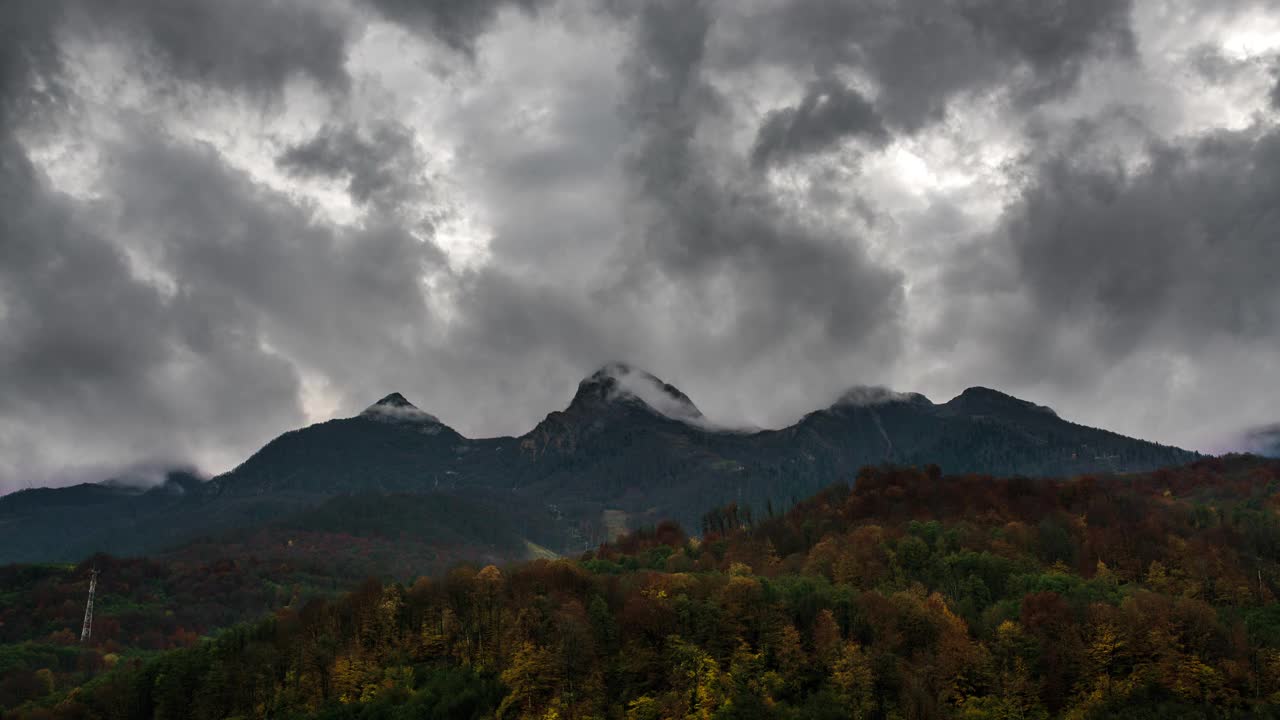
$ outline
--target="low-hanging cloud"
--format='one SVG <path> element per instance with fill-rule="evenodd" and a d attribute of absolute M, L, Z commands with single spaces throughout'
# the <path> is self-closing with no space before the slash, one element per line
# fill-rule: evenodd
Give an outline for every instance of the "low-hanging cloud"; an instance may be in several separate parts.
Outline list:
<path fill-rule="evenodd" d="M 1255 428 L 1247 432 L 1240 449 L 1272 457 L 1280 457 L 1280 424 L 1274 424 L 1258 428 Z"/>

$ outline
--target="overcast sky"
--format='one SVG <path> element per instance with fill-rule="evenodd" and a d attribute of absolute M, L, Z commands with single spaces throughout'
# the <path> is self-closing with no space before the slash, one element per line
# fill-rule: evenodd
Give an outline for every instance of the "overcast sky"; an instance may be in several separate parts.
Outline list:
<path fill-rule="evenodd" d="M 0 490 L 103 478 L 128 466 L 188 462 L 211 474 L 228 469 L 283 430 L 352 413 L 395 390 L 468 436 L 519 434 L 568 401 L 579 379 L 607 360 L 625 360 L 681 387 L 712 420 L 777 428 L 830 403 L 851 384 L 881 384 L 944 401 L 970 385 L 987 385 L 1053 407 L 1069 419 L 1198 450 L 1225 450 L 1244 429 L 1280 421 L 1280 11 L 1272 1 L 1231 0 L 299 0 L 10 0 L 0 11 Z"/>

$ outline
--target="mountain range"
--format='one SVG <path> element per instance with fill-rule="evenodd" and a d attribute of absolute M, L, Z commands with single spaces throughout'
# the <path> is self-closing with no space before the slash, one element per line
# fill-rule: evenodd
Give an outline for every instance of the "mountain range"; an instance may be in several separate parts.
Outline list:
<path fill-rule="evenodd" d="M 762 513 L 779 510 L 866 465 L 937 465 L 949 474 L 976 473 L 1037 477 L 1141 471 L 1189 462 L 1198 454 L 1068 422 L 1049 409 L 988 388 L 974 387 L 939 405 L 922 395 L 872 387 L 853 387 L 831 404 L 780 430 L 747 430 L 717 427 L 679 389 L 625 363 L 610 363 L 583 379 L 566 409 L 553 412 L 522 436 L 468 439 L 394 392 L 355 416 L 316 424 L 278 436 L 233 470 L 205 481 L 188 472 L 171 472 L 159 486 L 143 489 L 115 482 L 27 490 L 0 497 L 0 562 L 71 561 L 99 551 L 122 555 L 149 554 L 197 544 L 255 542 L 246 551 L 268 554 L 328 546 L 314 538 L 371 537 L 440 561 L 514 559 L 538 553 L 579 552 L 626 530 L 673 518 L 696 533 L 704 511 L 730 503 Z"/>

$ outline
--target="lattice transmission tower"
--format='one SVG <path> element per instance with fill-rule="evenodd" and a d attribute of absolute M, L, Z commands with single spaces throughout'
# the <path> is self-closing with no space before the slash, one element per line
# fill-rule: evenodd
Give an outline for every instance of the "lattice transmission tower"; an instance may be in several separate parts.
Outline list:
<path fill-rule="evenodd" d="M 99 571 L 95 566 L 92 571 L 88 597 L 80 641 L 82 644 L 88 642 L 91 636 L 94 598 Z"/>

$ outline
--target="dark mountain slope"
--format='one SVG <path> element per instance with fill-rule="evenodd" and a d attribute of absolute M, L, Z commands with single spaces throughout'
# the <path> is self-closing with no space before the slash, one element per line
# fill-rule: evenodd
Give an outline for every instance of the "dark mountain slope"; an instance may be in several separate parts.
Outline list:
<path fill-rule="evenodd" d="M 374 404 L 356 417 L 333 420 L 286 433 L 269 443 L 234 470 L 212 481 L 212 493 L 228 495 L 261 495 L 273 493 L 289 493 L 329 495 L 352 492 L 414 492 L 431 487 L 437 479 L 431 471 L 450 464 L 454 459 L 457 447 L 468 442 L 462 436 L 395 393 Z"/>
<path fill-rule="evenodd" d="M 0 498 L 0 562 L 74 560 L 100 550 L 125 555 L 153 553 L 202 536 L 226 539 L 228 531 L 275 524 L 332 499 L 350 495 L 425 494 L 450 486 L 449 466 L 470 442 L 397 394 L 391 394 L 353 418 L 338 419 L 289 432 L 271 441 L 234 470 L 206 482 L 172 473 L 164 485 L 148 490 L 105 484 L 85 484 L 73 488 L 30 490 Z M 490 522 L 529 526 L 517 508 L 490 501 L 484 515 Z M 546 522 L 533 522 L 537 542 L 560 545 L 561 537 L 546 535 Z M 422 523 L 437 523 L 438 518 L 424 513 Z M 336 534 L 350 529 L 332 528 Z"/>
<path fill-rule="evenodd" d="M 69 488 L 25 490 L 0 498 L 0 562 L 58 560 L 77 560 L 103 548 L 122 554 L 140 554 L 190 538 L 185 526 L 192 497 L 204 491 L 208 484 L 188 473 L 177 471 L 168 474 L 163 484 L 148 490 L 111 483 L 77 485 Z"/>
<path fill-rule="evenodd" d="M 794 429 L 796 442 L 810 446 L 810 453 L 830 453 L 832 461 L 844 466 L 882 463 L 917 464 L 937 463 L 949 471 L 1038 476 L 1059 476 L 1090 472 L 1131 472 L 1184 463 L 1196 458 L 1196 454 L 1064 421 L 1051 410 L 990 389 L 977 387 L 968 389 L 947 403 L 936 405 L 920 394 L 903 395 L 858 388 L 825 410 L 806 416 Z"/>

